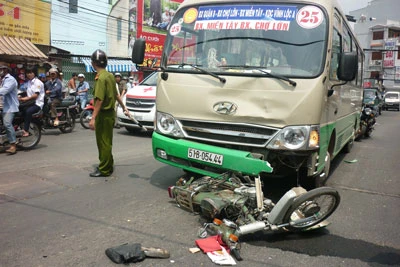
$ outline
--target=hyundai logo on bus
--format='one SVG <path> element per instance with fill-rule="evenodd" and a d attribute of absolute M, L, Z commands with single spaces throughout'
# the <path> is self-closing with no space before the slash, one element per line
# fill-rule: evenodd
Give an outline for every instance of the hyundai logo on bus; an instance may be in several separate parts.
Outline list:
<path fill-rule="evenodd" d="M 132 104 L 136 106 L 137 106 L 141 105 L 141 101 L 137 100 L 135 101 L 133 101 Z"/>
<path fill-rule="evenodd" d="M 232 115 L 236 113 L 238 107 L 237 106 L 237 105 L 231 102 L 222 101 L 214 104 L 213 108 L 215 112 L 220 114 L 227 115 Z"/>

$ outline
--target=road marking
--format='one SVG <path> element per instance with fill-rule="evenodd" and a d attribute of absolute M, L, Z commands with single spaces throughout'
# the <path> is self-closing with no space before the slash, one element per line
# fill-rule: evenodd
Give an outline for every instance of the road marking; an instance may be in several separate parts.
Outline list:
<path fill-rule="evenodd" d="M 365 193 L 378 195 L 387 196 L 393 197 L 400 198 L 400 195 L 396 194 L 385 193 L 374 191 L 363 189 L 349 187 L 336 184 L 329 184 L 332 186 L 336 188 L 338 188 L 346 190 L 360 192 Z"/>

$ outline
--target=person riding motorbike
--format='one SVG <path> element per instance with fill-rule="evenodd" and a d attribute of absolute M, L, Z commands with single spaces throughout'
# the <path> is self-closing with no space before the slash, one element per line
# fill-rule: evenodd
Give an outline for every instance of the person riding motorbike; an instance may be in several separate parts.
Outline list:
<path fill-rule="evenodd" d="M 50 108 L 51 116 L 54 120 L 54 126 L 58 126 L 59 124 L 59 118 L 58 120 L 57 114 L 56 107 L 60 105 L 62 100 L 62 88 L 63 88 L 61 80 L 58 77 L 58 70 L 55 68 L 51 68 L 49 71 L 50 77 L 51 77 L 49 89 L 46 92 L 50 99 L 50 104 L 49 102 Z"/>
<path fill-rule="evenodd" d="M 15 114 L 19 111 L 18 90 L 18 84 L 15 78 L 11 75 L 9 73 L 11 69 L 9 68 L 7 63 L 0 62 L 0 96 L 3 96 L 3 110 L 2 114 L 3 118 L 3 122 L 6 129 L 7 138 L 10 144 L 10 148 L 5 151 L 11 155 L 17 153 L 16 142 L 16 134 L 13 125 L 13 121 Z"/>
<path fill-rule="evenodd" d="M 29 127 L 32 120 L 32 114 L 36 113 L 42 109 L 44 104 L 44 86 L 43 82 L 36 77 L 36 68 L 32 67 L 28 67 L 26 70 L 26 74 L 28 79 L 27 83 L 27 87 L 26 96 L 22 97 L 19 97 L 20 102 L 30 101 L 31 99 L 36 101 L 30 105 L 20 109 L 24 116 L 24 122 L 23 137 L 29 136 Z"/>
<path fill-rule="evenodd" d="M 78 77 L 79 83 L 76 89 L 76 94 L 81 106 L 81 110 L 83 110 L 85 107 L 88 100 L 88 92 L 90 88 L 89 84 L 85 81 L 85 77 L 84 74 L 80 73 L 77 77 Z"/>

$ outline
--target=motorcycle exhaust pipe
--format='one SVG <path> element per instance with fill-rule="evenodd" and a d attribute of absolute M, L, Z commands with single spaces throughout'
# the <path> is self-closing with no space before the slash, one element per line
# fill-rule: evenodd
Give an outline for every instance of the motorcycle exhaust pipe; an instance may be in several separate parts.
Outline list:
<path fill-rule="evenodd" d="M 245 225 L 239 226 L 236 230 L 235 235 L 240 236 L 252 233 L 263 230 L 266 228 L 266 224 L 264 222 L 260 221 L 256 221 Z"/>

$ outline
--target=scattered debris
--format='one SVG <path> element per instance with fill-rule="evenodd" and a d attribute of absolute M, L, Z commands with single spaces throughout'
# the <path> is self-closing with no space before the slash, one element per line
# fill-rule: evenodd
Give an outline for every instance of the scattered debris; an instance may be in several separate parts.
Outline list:
<path fill-rule="evenodd" d="M 208 256 L 212 261 L 213 262 L 220 265 L 236 265 L 236 263 L 232 256 L 227 252 L 225 248 L 221 247 L 221 250 L 210 252 L 207 253 Z"/>
<path fill-rule="evenodd" d="M 356 159 L 352 159 L 354 160 L 344 160 L 344 162 L 349 163 L 355 163 L 359 161 Z"/>
<path fill-rule="evenodd" d="M 171 256 L 167 250 L 160 248 L 142 247 L 140 243 L 126 243 L 124 244 L 106 249 L 105 253 L 110 259 L 112 261 L 119 264 L 122 263 L 126 264 L 127 263 L 133 263 L 143 261 L 146 257 L 159 258 L 168 258 Z"/>
<path fill-rule="evenodd" d="M 194 254 L 195 253 L 200 252 L 200 248 L 196 247 L 194 248 L 189 248 L 189 251 Z"/>

